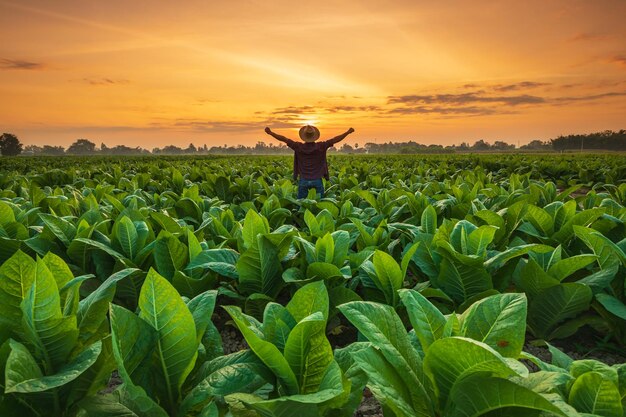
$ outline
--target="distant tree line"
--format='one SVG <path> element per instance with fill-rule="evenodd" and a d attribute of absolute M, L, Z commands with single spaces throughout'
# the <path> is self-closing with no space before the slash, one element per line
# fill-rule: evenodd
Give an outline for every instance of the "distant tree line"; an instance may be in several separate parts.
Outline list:
<path fill-rule="evenodd" d="M 602 132 L 562 136 L 547 141 L 535 140 L 518 148 L 504 141 L 496 141 L 492 144 L 480 139 L 471 145 L 466 142 L 456 145 L 445 146 L 439 145 L 425 145 L 413 141 L 405 142 L 368 142 L 361 146 L 357 143 L 353 146 L 347 143 L 342 144 L 338 149 L 330 148 L 329 152 L 351 154 L 416 154 L 470 152 L 505 152 L 517 149 L 525 151 L 547 151 L 599 150 L 626 151 L 626 130 L 614 131 L 607 130 Z M 78 139 L 66 149 L 61 146 L 39 145 L 30 145 L 24 146 L 14 134 L 5 133 L 0 136 L 0 154 L 4 156 L 27 155 L 124 155 L 193 155 L 212 154 L 223 155 L 290 154 L 292 150 L 281 144 L 268 143 L 260 141 L 254 146 L 235 145 L 211 146 L 204 145 L 197 148 L 192 142 L 185 149 L 174 145 L 168 145 L 161 148 L 156 147 L 151 150 L 123 145 L 109 147 L 103 143 L 98 148 L 94 142 L 87 139 Z"/>

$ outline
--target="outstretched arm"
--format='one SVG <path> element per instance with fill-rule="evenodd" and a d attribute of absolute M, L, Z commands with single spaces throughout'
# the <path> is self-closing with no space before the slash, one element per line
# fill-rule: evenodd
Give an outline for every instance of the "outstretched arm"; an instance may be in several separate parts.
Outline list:
<path fill-rule="evenodd" d="M 330 146 L 332 146 L 337 143 L 341 141 L 347 137 L 347 136 L 355 131 L 353 128 L 349 128 L 346 132 L 340 135 L 326 141 L 326 143 Z"/>
<path fill-rule="evenodd" d="M 271 131 L 272 130 L 268 127 L 266 127 L 265 130 L 266 133 L 271 136 L 280 141 L 288 144 L 293 141 L 289 139 L 284 136 L 277 134 Z"/>

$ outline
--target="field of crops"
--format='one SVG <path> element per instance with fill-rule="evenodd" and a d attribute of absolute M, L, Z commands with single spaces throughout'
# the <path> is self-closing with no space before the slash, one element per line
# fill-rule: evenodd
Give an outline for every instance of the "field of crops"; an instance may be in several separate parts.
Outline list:
<path fill-rule="evenodd" d="M 554 345 L 584 341 L 626 356 L 626 157 L 619 155 L 506 155 L 396 156 L 330 157 L 331 176 L 325 198 L 296 199 L 297 188 L 291 179 L 292 157 L 180 157 L 0 158 L 0 416 L 179 417 L 255 416 L 352 417 L 366 392 L 373 394 L 387 417 L 425 416 L 626 416 L 626 364 L 570 357 Z M 222 340 L 225 329 L 236 332 L 244 349 L 231 352 Z M 548 359 L 527 352 L 530 341 L 549 352 Z"/>

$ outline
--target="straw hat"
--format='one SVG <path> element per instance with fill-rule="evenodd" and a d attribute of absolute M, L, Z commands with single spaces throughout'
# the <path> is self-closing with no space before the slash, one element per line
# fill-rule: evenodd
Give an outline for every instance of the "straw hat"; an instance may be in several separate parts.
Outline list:
<path fill-rule="evenodd" d="M 309 125 L 307 125 L 300 128 L 299 133 L 300 138 L 305 142 L 315 142 L 320 137 L 320 133 L 317 127 Z"/>

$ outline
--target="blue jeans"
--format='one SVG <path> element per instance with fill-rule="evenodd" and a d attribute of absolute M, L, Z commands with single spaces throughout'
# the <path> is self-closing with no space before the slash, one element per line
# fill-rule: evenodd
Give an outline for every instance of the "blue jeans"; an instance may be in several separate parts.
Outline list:
<path fill-rule="evenodd" d="M 298 193 L 297 198 L 302 199 L 307 197 L 309 189 L 314 188 L 316 191 L 318 197 L 321 198 L 324 196 L 324 187 L 322 179 L 314 179 L 310 180 L 304 179 L 300 179 L 298 186 Z"/>

